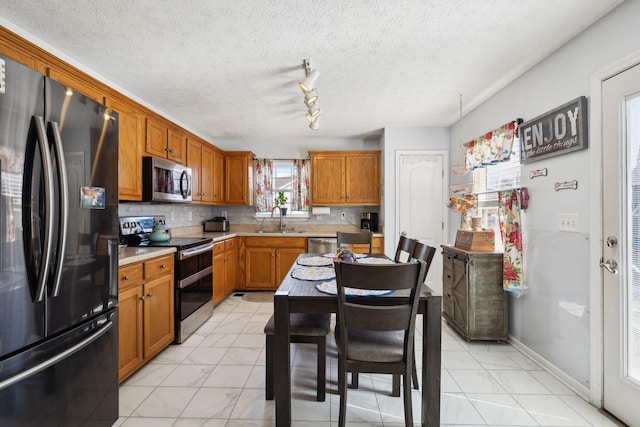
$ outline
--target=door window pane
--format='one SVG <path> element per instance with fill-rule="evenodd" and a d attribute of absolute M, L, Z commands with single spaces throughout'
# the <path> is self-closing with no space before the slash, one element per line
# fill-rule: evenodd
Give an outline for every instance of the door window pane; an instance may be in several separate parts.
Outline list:
<path fill-rule="evenodd" d="M 640 93 L 628 98 L 626 104 L 626 133 L 628 154 L 627 158 L 629 163 L 627 170 L 632 175 L 627 177 L 627 181 L 632 187 L 627 191 L 631 198 L 629 205 L 631 213 L 628 217 L 631 223 L 626 227 L 630 234 L 631 250 L 629 280 L 623 281 L 627 286 L 624 293 L 627 304 L 623 312 L 624 329 L 626 346 L 625 353 L 626 376 L 640 383 Z"/>

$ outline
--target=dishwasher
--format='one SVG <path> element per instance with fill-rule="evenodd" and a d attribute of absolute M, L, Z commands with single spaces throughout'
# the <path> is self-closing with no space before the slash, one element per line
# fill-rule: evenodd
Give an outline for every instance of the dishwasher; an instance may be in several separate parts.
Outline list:
<path fill-rule="evenodd" d="M 307 241 L 308 253 L 318 253 L 322 254 L 331 253 L 335 253 L 337 249 L 337 238 L 319 237 L 310 237 Z"/>

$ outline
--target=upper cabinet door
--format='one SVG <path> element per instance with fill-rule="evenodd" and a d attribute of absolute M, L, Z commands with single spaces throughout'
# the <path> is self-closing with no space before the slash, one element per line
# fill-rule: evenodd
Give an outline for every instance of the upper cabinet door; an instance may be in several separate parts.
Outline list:
<path fill-rule="evenodd" d="M 150 118 L 147 118 L 146 141 L 145 148 L 145 152 L 150 155 L 162 158 L 167 158 L 167 152 L 168 148 L 167 143 L 168 139 L 167 130 L 167 126 L 160 122 Z"/>
<path fill-rule="evenodd" d="M 229 204 L 244 205 L 253 205 L 253 158 L 254 154 L 250 152 L 225 152 L 225 202 Z"/>
<path fill-rule="evenodd" d="M 141 159 L 144 148 L 145 141 L 146 119 L 145 115 L 131 108 L 127 105 L 118 101 L 107 99 L 106 105 L 119 113 L 119 126 L 118 131 L 119 135 L 118 156 L 118 182 L 119 188 L 118 192 L 119 200 L 138 201 L 142 201 L 142 161 Z"/>
<path fill-rule="evenodd" d="M 185 164 L 186 160 L 186 152 L 187 138 L 185 134 L 181 131 L 169 128 L 168 130 L 167 143 L 167 159 L 168 159 L 181 164 Z"/>
<path fill-rule="evenodd" d="M 201 201 L 203 196 L 203 192 L 201 188 L 202 160 L 202 144 L 198 141 L 189 138 L 187 144 L 187 149 L 186 164 L 192 171 L 192 201 Z"/>
<path fill-rule="evenodd" d="M 361 154 L 350 154 L 345 157 L 346 167 L 346 179 L 345 183 L 346 189 L 346 201 L 348 204 L 363 205 L 380 205 L 380 153 L 363 153 Z"/>
<path fill-rule="evenodd" d="M 311 169 L 310 173 L 311 183 L 311 200 L 313 205 L 343 205 L 346 201 L 346 197 L 344 185 L 345 179 L 345 159 L 344 155 L 337 155 L 311 154 Z"/>

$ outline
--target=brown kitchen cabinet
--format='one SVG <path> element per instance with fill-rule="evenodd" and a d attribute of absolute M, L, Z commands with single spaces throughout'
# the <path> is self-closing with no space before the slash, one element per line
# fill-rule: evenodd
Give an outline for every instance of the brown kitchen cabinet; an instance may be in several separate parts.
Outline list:
<path fill-rule="evenodd" d="M 181 130 L 171 127 L 166 123 L 162 121 L 148 117 L 147 122 L 145 150 L 146 154 L 170 160 L 184 165 L 186 161 L 187 139 L 185 133 Z"/>
<path fill-rule="evenodd" d="M 238 238 L 231 238 L 214 244 L 213 253 L 213 304 L 216 305 L 222 301 L 236 290 L 237 284 L 239 249 Z"/>
<path fill-rule="evenodd" d="M 381 158 L 381 151 L 309 151 L 311 162 L 311 200 L 314 205 L 358 205 L 363 206 L 380 204 Z"/>
<path fill-rule="evenodd" d="M 118 113 L 118 133 L 119 137 L 118 152 L 118 194 L 119 200 L 136 201 L 142 201 L 142 155 L 145 143 L 146 121 L 146 117 L 143 113 L 136 110 L 127 103 L 116 100 L 106 99 L 106 105 Z"/>
<path fill-rule="evenodd" d="M 508 297 L 502 286 L 502 272 L 503 254 L 496 252 L 470 252 L 451 246 L 443 246 L 443 316 L 448 322 L 450 326 L 468 340 L 508 340 Z"/>
<path fill-rule="evenodd" d="M 238 238 L 224 240 L 225 246 L 225 267 L 224 294 L 226 298 L 235 291 L 237 286 L 237 276 L 239 252 Z"/>
<path fill-rule="evenodd" d="M 226 204 L 241 205 L 245 205 L 249 206 L 253 205 L 253 159 L 255 155 L 251 152 L 245 151 L 228 151 L 224 153 L 225 168 L 225 198 L 224 200 Z"/>
<path fill-rule="evenodd" d="M 384 237 L 373 237 L 372 243 L 371 254 L 384 254 Z M 368 245 L 364 244 L 365 245 L 359 244 L 351 244 L 350 246 L 352 251 L 355 253 L 368 253 Z"/>
<path fill-rule="evenodd" d="M 187 138 L 187 148 L 186 165 L 192 169 L 192 201 L 197 203 L 201 202 L 204 204 L 212 204 L 214 200 L 214 150 L 212 146 L 206 142 L 194 137 Z"/>
<path fill-rule="evenodd" d="M 174 340 L 174 254 L 170 254 L 145 261 L 119 267 L 119 290 L 118 294 L 119 320 L 119 381 L 121 382 L 132 374 Z"/>
<path fill-rule="evenodd" d="M 213 250 L 212 266 L 213 270 L 213 304 L 216 305 L 225 299 L 225 244 L 224 241 L 214 243 Z"/>
<path fill-rule="evenodd" d="M 224 202 L 225 176 L 224 171 L 224 166 L 225 162 L 224 157 L 224 153 L 220 150 L 214 147 L 213 148 L 213 175 L 212 179 L 213 189 L 213 196 L 212 200 L 213 204 L 223 204 Z"/>
<path fill-rule="evenodd" d="M 302 237 L 245 237 L 244 252 L 245 266 L 244 270 L 245 280 L 245 289 L 250 290 L 274 290 L 278 287 L 297 258 L 299 254 L 306 252 L 306 238 Z"/>

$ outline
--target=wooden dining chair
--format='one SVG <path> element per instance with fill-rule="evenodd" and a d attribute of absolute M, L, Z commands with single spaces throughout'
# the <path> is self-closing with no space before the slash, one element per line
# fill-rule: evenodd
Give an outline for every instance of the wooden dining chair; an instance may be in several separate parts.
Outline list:
<path fill-rule="evenodd" d="M 369 230 L 364 232 L 337 232 L 337 246 L 357 244 L 362 245 L 368 245 L 368 249 L 367 253 L 371 254 L 372 250 L 373 238 L 373 234 Z"/>
<path fill-rule="evenodd" d="M 417 241 L 406 236 L 406 232 L 403 231 L 400 236 L 400 238 L 397 246 L 396 251 L 394 258 L 394 262 L 400 262 L 404 255 L 406 255 L 406 261 L 410 260 L 415 247 Z"/>
<path fill-rule="evenodd" d="M 300 313 L 290 313 L 290 339 L 291 343 L 309 343 L 317 345 L 317 385 L 316 387 L 317 401 L 325 401 L 326 393 L 326 338 L 330 331 L 330 327 L 331 313 L 314 314 Z M 273 341 L 275 328 L 275 319 L 273 314 L 265 326 L 264 331 L 266 338 L 265 394 L 265 400 L 274 400 L 274 345 Z"/>
<path fill-rule="evenodd" d="M 335 335 L 338 352 L 338 376 L 340 400 L 339 419 L 339 427 L 344 426 L 346 421 L 347 373 L 380 373 L 401 375 L 403 387 L 405 426 L 413 426 L 411 391 L 411 375 L 416 316 L 421 288 L 427 273 L 426 263 L 420 259 L 418 262 L 387 264 L 372 264 L 335 262 L 338 299 L 337 323 Z M 347 297 L 346 287 L 367 292 L 379 292 L 389 290 L 394 292 L 404 290 L 409 292 L 409 297 L 400 301 L 395 301 L 383 296 L 369 296 Z"/>
<path fill-rule="evenodd" d="M 422 260 L 427 264 L 427 270 L 429 269 L 437 249 L 426 244 L 417 241 L 411 254 L 411 259 Z"/>

